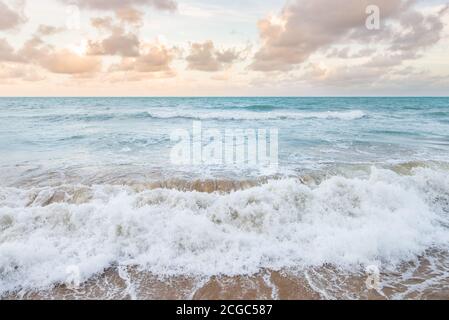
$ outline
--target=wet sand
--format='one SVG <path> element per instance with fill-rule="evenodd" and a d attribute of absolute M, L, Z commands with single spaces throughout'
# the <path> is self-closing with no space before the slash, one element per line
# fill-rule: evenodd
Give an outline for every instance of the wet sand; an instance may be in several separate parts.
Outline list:
<path fill-rule="evenodd" d="M 398 272 L 383 273 L 379 274 L 380 284 L 378 289 L 367 287 L 367 274 L 362 271 L 356 273 L 343 271 L 330 266 L 325 266 L 294 272 L 265 270 L 254 276 L 241 276 L 229 277 L 225 276 L 199 277 L 169 277 L 161 278 L 133 267 L 118 267 L 112 268 L 76 287 L 72 285 L 60 284 L 50 289 L 32 292 L 18 292 L 2 297 L 7 300 L 15 299 L 34 300 L 72 300 L 76 299 L 87 300 L 179 300 L 183 299 L 192 300 L 307 300 L 350 299 L 373 300 L 404 299 L 438 299 L 449 300 L 449 277 L 445 272 L 437 273 L 426 258 L 422 258 L 418 264 L 404 264 Z"/>

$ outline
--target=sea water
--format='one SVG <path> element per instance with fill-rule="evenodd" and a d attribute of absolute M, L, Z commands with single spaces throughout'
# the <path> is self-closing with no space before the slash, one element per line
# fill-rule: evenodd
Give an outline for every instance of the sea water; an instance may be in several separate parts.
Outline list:
<path fill-rule="evenodd" d="M 65 283 L 68 270 L 76 266 L 82 283 L 102 274 L 110 268 L 137 267 L 139 271 L 162 277 L 236 277 L 260 274 L 263 270 L 301 272 L 325 266 L 336 268 L 338 274 L 359 273 L 367 266 L 375 266 L 390 275 L 384 282 L 392 281 L 398 287 L 415 278 L 405 289 L 391 292 L 390 297 L 406 297 L 411 292 L 443 292 L 441 285 L 448 282 L 449 212 L 449 98 L 272 98 L 0 98 L 0 295 L 49 289 Z M 276 129 L 278 133 L 278 166 L 276 172 L 267 173 L 262 166 L 205 164 L 175 165 L 169 156 L 176 142 L 169 138 L 176 129 L 191 132 L 194 123 L 201 123 L 202 128 L 219 130 Z M 431 271 L 417 275 L 403 264 L 426 265 Z M 323 297 L 334 289 L 338 284 L 327 282 L 318 290 Z M 359 291 L 348 297 L 360 297 Z"/>

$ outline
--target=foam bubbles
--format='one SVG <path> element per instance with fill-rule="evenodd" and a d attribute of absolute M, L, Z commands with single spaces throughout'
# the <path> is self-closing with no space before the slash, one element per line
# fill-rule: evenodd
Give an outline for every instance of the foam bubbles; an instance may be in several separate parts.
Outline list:
<path fill-rule="evenodd" d="M 449 242 L 448 220 L 449 200 L 449 175 L 447 171 L 425 168 L 415 168 L 410 175 L 401 175 L 389 170 L 373 168 L 368 175 L 356 178 L 334 176 L 317 184 L 305 185 L 298 179 L 273 180 L 262 185 L 228 193 L 183 192 L 173 189 L 160 189 L 136 191 L 129 187 L 101 185 L 90 187 L 90 196 L 81 201 L 72 201 L 68 194 L 53 202 L 48 200 L 49 188 L 27 190 L 7 188 L 0 190 L 0 294 L 21 289 L 42 289 L 65 281 L 67 266 L 79 266 L 82 282 L 114 265 L 124 266 L 133 265 L 157 275 L 188 275 L 199 276 L 255 274 L 264 269 L 278 270 L 331 264 L 349 270 L 363 265 L 380 264 L 393 268 L 401 262 L 415 259 L 430 248 L 446 249 Z"/>
<path fill-rule="evenodd" d="M 191 110 L 157 110 L 145 113 L 150 117 L 163 119 L 176 118 L 183 118 L 201 120 L 291 120 L 314 119 L 322 119 L 345 120 L 347 121 L 360 119 L 366 116 L 365 112 L 360 110 L 338 111 L 308 112 L 304 112 L 296 111 L 292 112 L 282 111 L 257 112 L 249 111 L 239 111 L 238 113 L 232 110 L 206 111 L 207 112 L 196 113 L 193 117 Z"/>

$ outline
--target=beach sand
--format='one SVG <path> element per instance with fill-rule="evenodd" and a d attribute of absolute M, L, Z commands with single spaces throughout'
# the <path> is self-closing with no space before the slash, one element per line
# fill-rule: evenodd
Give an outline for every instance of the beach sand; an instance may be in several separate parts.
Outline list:
<path fill-rule="evenodd" d="M 411 263 L 405 264 L 396 272 L 379 274 L 380 285 L 377 289 L 367 286 L 367 274 L 362 271 L 357 273 L 344 271 L 330 265 L 293 272 L 287 271 L 275 271 L 265 270 L 254 276 L 244 276 L 180 277 L 158 277 L 147 272 L 141 271 L 136 267 L 121 267 L 111 268 L 76 287 L 72 285 L 59 284 L 48 290 L 15 293 L 2 297 L 6 300 L 16 299 L 33 300 L 73 300 L 77 299 L 86 300 L 98 299 L 113 300 L 233 300 L 308 300 L 341 299 L 379 300 L 394 299 L 449 299 L 449 278 L 444 272 L 436 273 L 430 262 L 426 258 L 421 258 L 418 263 Z M 444 264 L 445 255 L 436 253 Z"/>

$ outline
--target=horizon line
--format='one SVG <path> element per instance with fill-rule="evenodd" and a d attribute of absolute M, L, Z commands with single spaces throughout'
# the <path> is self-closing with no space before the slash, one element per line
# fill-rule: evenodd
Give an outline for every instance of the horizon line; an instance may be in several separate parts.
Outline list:
<path fill-rule="evenodd" d="M 318 96 L 296 96 L 292 95 L 278 96 L 259 96 L 255 95 L 241 96 L 221 96 L 217 95 L 205 96 L 197 95 L 199 96 L 108 96 L 104 95 L 98 96 L 52 96 L 0 96 L 0 99 L 17 98 L 449 98 L 449 95 L 415 95 L 417 96 L 409 95 L 362 95 L 358 96 L 332 95 L 326 96 L 322 95 Z"/>

